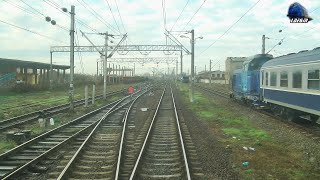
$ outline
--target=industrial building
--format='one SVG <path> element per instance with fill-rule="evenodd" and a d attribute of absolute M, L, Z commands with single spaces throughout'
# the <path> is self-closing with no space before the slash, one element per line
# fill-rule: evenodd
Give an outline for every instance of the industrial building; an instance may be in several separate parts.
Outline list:
<path fill-rule="evenodd" d="M 246 60 L 246 57 L 227 57 L 226 61 L 225 62 L 226 67 L 225 70 L 226 68 L 225 75 L 225 80 L 229 83 L 227 84 L 231 84 L 232 79 L 232 75 L 234 71 L 234 70 L 239 69 L 243 68 L 242 67 L 243 62 Z"/>
<path fill-rule="evenodd" d="M 28 85 L 49 85 L 50 69 L 50 64 L 37 62 L 28 61 L 12 59 L 0 58 L 0 87 L 9 87 L 13 85 L 18 83 L 22 83 Z M 60 83 L 65 81 L 65 71 L 71 67 L 69 66 L 52 64 L 53 73 L 52 74 L 52 80 L 56 83 Z"/>

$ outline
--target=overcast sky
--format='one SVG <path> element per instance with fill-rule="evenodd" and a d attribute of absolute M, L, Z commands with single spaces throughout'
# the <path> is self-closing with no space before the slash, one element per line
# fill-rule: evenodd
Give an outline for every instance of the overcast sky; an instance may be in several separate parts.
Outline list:
<path fill-rule="evenodd" d="M 50 46 L 69 45 L 70 39 L 68 29 L 70 29 L 70 17 L 55 8 L 66 7 L 70 12 L 70 6 L 75 4 L 76 17 L 77 44 L 84 45 L 90 45 L 86 39 L 81 36 L 80 30 L 91 33 L 108 31 L 113 34 L 128 33 L 128 39 L 127 44 L 146 45 L 166 45 L 166 39 L 164 35 L 165 27 L 169 30 L 178 31 L 189 31 L 194 28 L 196 38 L 203 35 L 203 39 L 197 39 L 195 46 L 195 63 L 198 72 L 204 70 L 205 65 L 209 66 L 209 60 L 213 59 L 213 70 L 225 69 L 225 61 L 227 57 L 245 57 L 261 53 L 262 37 L 263 33 L 271 39 L 266 39 L 266 53 L 284 37 L 283 45 L 277 46 L 270 53 L 276 56 L 303 50 L 309 50 L 319 46 L 320 32 L 320 0 L 298 0 L 308 11 L 313 20 L 307 24 L 290 24 L 288 18 L 286 17 L 289 5 L 296 1 L 288 0 L 242 0 L 183 0 L 83 0 L 60 0 L 1 0 L 0 4 L 1 8 L 0 15 L 0 57 L 50 63 Z M 81 59 L 79 53 L 75 53 L 75 59 L 76 73 L 83 73 L 92 74 L 96 73 L 96 64 L 99 53 L 81 53 Z M 136 62 L 136 73 L 151 72 L 153 66 L 160 71 L 167 71 L 168 64 L 164 63 L 157 66 L 154 62 L 141 64 Z M 151 53 L 147 56 L 138 53 L 130 52 L 126 55 L 120 55 L 116 53 L 113 57 L 123 58 L 136 57 L 179 57 L 175 54 L 169 55 L 162 53 Z M 53 59 L 54 64 L 69 65 L 69 53 L 55 53 Z M 104 45 L 104 37 L 100 35 L 88 34 L 87 36 L 97 45 Z M 185 73 L 190 69 L 190 55 L 185 55 L 183 67 Z M 174 34 L 190 51 L 190 41 L 179 37 L 181 34 Z M 5 22 L 39 33 L 45 37 L 25 31 L 4 23 Z M 44 20 L 44 16 L 49 16 L 56 21 L 58 25 L 54 26 Z M 92 9 L 104 19 L 99 20 L 90 9 Z M 133 67 L 133 63 L 121 63 L 121 66 Z M 240 21 L 237 20 L 253 7 Z M 175 64 L 170 63 L 170 68 L 174 68 Z M 115 44 L 121 39 L 114 39 Z M 230 30 L 229 28 L 237 21 L 238 21 Z"/>

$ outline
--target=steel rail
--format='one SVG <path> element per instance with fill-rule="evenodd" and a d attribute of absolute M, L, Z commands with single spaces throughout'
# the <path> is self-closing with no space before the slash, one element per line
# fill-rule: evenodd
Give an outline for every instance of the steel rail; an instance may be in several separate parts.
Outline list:
<path fill-rule="evenodd" d="M 228 93 L 223 92 L 211 89 L 211 88 L 204 87 L 197 85 L 193 86 L 195 87 L 202 90 L 212 93 L 221 97 L 229 99 L 230 97 Z"/>
<path fill-rule="evenodd" d="M 110 111 L 110 110 L 102 117 L 100 119 L 85 140 L 78 149 L 73 156 L 69 161 L 58 177 L 57 180 L 65 179 L 68 174 L 68 171 L 70 171 L 72 166 L 75 162 L 76 158 L 80 156 L 79 155 L 84 149 L 84 148 L 92 137 L 94 133 L 96 133 L 97 130 L 101 123 L 110 115 L 116 112 L 120 109 L 124 107 L 132 101 L 131 99 L 130 101 L 124 104 L 117 108 Z M 133 103 L 134 103 L 136 99 L 137 99 L 147 92 L 148 90 L 144 92 L 143 92 L 135 98 Z M 114 105 L 115 108 L 117 106 L 126 99 L 130 97 L 128 96 L 126 98 L 122 99 L 123 100 Z M 128 109 L 127 109 L 125 113 L 129 111 L 132 106 L 132 103 Z"/>
<path fill-rule="evenodd" d="M 121 140 L 120 142 L 118 158 L 117 163 L 116 171 L 115 180 L 118 180 L 119 179 L 118 175 L 119 177 L 120 165 L 122 156 L 122 152 L 124 141 L 124 137 L 125 135 L 127 122 L 128 116 L 130 112 L 132 107 L 135 102 L 141 95 L 139 97 L 135 98 L 125 113 L 125 115 L 122 122 L 123 122 L 123 128 L 121 136 Z"/>
<path fill-rule="evenodd" d="M 18 151 L 21 150 L 34 143 L 38 140 L 45 138 L 63 128 L 67 126 L 77 122 L 92 115 L 109 106 L 112 106 L 110 110 L 106 113 L 110 112 L 111 109 L 115 107 L 115 104 L 119 103 L 123 99 L 128 97 L 127 95 L 126 97 L 111 103 L 98 109 L 88 113 L 70 122 L 60 126 L 30 140 L 14 148 L 7 152 L 0 155 L 0 161 L 1 163 L 1 159 L 6 159 L 4 158 L 9 157 L 14 154 Z M 49 153 L 53 151 L 72 139 L 76 137 L 83 132 L 98 122 L 100 120 L 97 120 L 68 138 L 64 140 L 60 143 L 51 148 L 47 151 L 41 154 L 34 159 L 26 163 L 19 167 L 9 174 L 2 177 L 3 179 L 7 179 L 11 177 L 17 173 L 21 171 L 31 164 L 36 162 Z"/>
<path fill-rule="evenodd" d="M 25 123 L 29 121 L 36 120 L 38 117 L 38 113 L 41 111 L 48 112 L 50 113 L 46 115 L 51 115 L 56 113 L 61 112 L 69 108 L 69 103 L 64 104 L 60 105 L 59 105 L 36 111 L 22 115 L 8 119 L 1 121 L 0 122 L 0 130 L 4 130 L 21 124 Z M 81 105 L 84 104 L 85 99 L 83 99 L 75 101 L 75 105 L 76 107 Z M 109 97 L 113 95 L 118 94 L 125 91 L 125 89 L 122 90 L 113 92 L 107 94 Z M 102 95 L 98 95 L 97 97 L 96 95 L 96 99 L 101 99 L 102 97 Z M 6 126 L 4 126 L 8 123 L 12 123 L 11 122 L 13 123 Z M 93 98 L 89 98 L 89 100 L 91 99 Z"/>
<path fill-rule="evenodd" d="M 138 166 L 140 162 L 140 160 L 145 149 L 146 144 L 150 133 L 153 126 L 153 124 L 158 114 L 159 109 L 166 90 L 166 86 L 163 91 L 158 104 L 152 120 L 149 128 L 145 139 L 140 152 L 135 164 L 135 165 L 130 176 L 130 180 L 133 180 L 134 177 Z"/>
<path fill-rule="evenodd" d="M 180 140 L 181 146 L 183 153 L 183 154 L 185 165 L 187 175 L 187 179 L 190 180 L 191 180 L 190 172 L 188 163 L 187 156 L 185 149 L 185 147 L 182 134 L 181 131 L 180 125 L 179 123 L 179 119 L 176 106 L 175 99 L 173 94 L 172 87 L 170 87 L 171 90 L 172 100 L 174 108 L 176 120 L 178 128 Z"/>
<path fill-rule="evenodd" d="M 308 124 L 303 124 L 295 122 L 289 121 L 282 117 L 269 112 L 263 109 L 260 109 L 254 108 L 252 109 L 260 113 L 285 123 L 308 132 L 309 133 L 315 135 L 315 137 L 319 137 L 320 135 L 320 124 L 315 124 L 310 127 Z M 242 102 L 231 98 L 226 95 L 227 93 L 219 91 L 215 91 L 207 87 L 202 87 L 196 86 L 200 89 L 209 93 L 213 93 L 211 94 L 217 95 L 226 99 L 229 99 L 233 101 L 233 102 L 245 107 L 250 108 L 247 104 L 245 104 Z"/>

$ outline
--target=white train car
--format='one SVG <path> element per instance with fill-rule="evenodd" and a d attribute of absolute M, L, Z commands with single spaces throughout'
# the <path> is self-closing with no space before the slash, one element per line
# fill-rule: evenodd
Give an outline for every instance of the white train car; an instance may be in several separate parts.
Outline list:
<path fill-rule="evenodd" d="M 263 101 L 269 105 L 272 110 L 284 116 L 289 120 L 292 120 L 302 116 L 308 117 L 311 121 L 316 122 L 320 116 L 320 48 L 316 48 L 309 51 L 301 51 L 298 53 L 293 53 L 275 58 L 265 63 L 262 67 L 260 73 L 260 84 Z"/>

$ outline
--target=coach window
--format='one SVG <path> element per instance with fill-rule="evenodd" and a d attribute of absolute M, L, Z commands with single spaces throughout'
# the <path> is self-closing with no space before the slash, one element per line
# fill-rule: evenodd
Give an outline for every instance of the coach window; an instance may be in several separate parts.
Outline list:
<path fill-rule="evenodd" d="M 270 75 L 270 86 L 276 86 L 277 84 L 277 73 L 275 72 L 271 72 Z"/>
<path fill-rule="evenodd" d="M 292 87 L 295 88 L 302 88 L 302 72 L 300 71 L 295 71 L 294 73 L 293 71 L 292 78 Z"/>
<path fill-rule="evenodd" d="M 266 72 L 265 78 L 266 82 L 266 86 L 268 86 L 268 82 L 269 78 L 268 80 L 269 75 L 268 74 L 270 73 Z"/>
<path fill-rule="evenodd" d="M 320 90 L 320 77 L 319 70 L 309 70 L 308 73 L 308 89 L 311 89 Z"/>
<path fill-rule="evenodd" d="M 281 72 L 280 75 L 280 87 L 288 87 L 288 73 L 286 72 Z"/>

